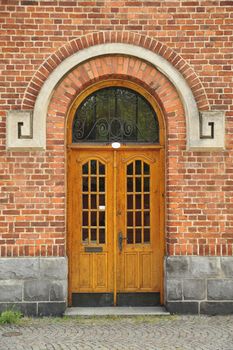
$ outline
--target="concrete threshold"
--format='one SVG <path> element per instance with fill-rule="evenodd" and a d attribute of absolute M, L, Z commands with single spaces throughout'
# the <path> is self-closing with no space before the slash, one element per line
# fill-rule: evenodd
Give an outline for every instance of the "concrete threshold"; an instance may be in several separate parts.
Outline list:
<path fill-rule="evenodd" d="M 157 307 L 73 307 L 67 308 L 64 314 L 66 316 L 71 316 L 69 317 L 76 316 L 136 316 L 140 315 L 147 316 L 166 316 L 170 315 L 170 313 L 166 311 L 165 307 L 159 306 Z"/>

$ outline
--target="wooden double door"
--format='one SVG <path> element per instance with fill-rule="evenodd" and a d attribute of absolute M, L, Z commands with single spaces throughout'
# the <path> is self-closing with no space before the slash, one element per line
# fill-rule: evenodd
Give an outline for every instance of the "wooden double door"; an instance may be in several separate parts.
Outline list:
<path fill-rule="evenodd" d="M 161 177 L 162 171 L 161 150 L 140 148 L 136 149 L 122 148 L 115 150 L 109 147 L 104 149 L 72 148 L 68 151 L 68 220 L 69 242 L 69 303 L 73 306 L 82 306 L 145 305 L 149 306 L 159 304 L 162 297 L 162 270 L 163 248 L 161 226 Z"/>

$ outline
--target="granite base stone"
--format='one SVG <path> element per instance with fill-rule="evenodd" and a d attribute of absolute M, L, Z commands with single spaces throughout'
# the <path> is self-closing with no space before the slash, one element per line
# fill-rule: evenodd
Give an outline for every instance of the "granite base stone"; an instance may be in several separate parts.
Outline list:
<path fill-rule="evenodd" d="M 0 258 L 0 313 L 8 309 L 18 310 L 28 316 L 57 316 L 63 314 L 67 305 L 67 292 L 68 268 L 67 259 L 64 257 L 40 257 L 36 258 L 29 257 L 25 258 Z"/>
<path fill-rule="evenodd" d="M 189 314 L 193 314 L 224 315 L 233 313 L 233 257 L 217 257 L 181 256 L 171 256 L 165 258 L 165 297 L 167 310 L 172 313 Z"/>
<path fill-rule="evenodd" d="M 224 315 L 233 313 L 233 257 L 209 257 L 187 256 L 174 256 L 165 258 L 165 305 L 170 313 L 193 314 Z M 62 315 L 66 309 L 67 303 L 67 296 L 68 266 L 66 257 L 59 257 L 49 258 L 45 257 L 33 258 L 0 258 L 0 312 L 9 309 L 19 310 L 24 314 L 30 316 L 43 316 Z"/>

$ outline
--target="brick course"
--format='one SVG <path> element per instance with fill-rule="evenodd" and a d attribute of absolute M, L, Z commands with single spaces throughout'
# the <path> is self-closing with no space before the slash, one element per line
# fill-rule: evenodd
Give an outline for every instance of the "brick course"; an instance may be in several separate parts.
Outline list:
<path fill-rule="evenodd" d="M 233 34 L 233 1 L 94 1 L 0 0 L 0 23 L 1 37 L 0 68 L 2 72 L 0 78 L 0 256 L 64 256 L 66 240 L 65 205 L 65 119 L 67 111 L 77 93 L 90 84 L 103 78 L 124 77 L 139 82 L 160 100 L 162 96 L 164 83 L 169 91 L 169 98 L 163 107 L 167 130 L 166 140 L 167 152 L 166 177 L 166 247 L 168 255 L 232 255 L 233 237 L 233 164 L 232 160 L 233 134 L 233 68 Z M 45 152 L 6 152 L 5 146 L 6 122 L 6 111 L 16 109 L 33 109 L 38 92 L 48 76 L 65 58 L 86 47 L 107 42 L 131 43 L 146 48 L 161 55 L 180 71 L 190 85 L 200 110 L 226 110 L 226 150 L 219 152 L 188 152 L 185 145 L 186 129 L 182 105 L 172 84 L 148 64 L 143 65 L 139 60 L 125 57 L 95 59 L 81 65 L 68 75 L 58 86 L 51 100 L 47 122 L 47 148 Z M 149 74 L 144 75 L 149 78 L 142 81 L 144 71 L 155 74 L 153 81 L 159 81 L 160 86 L 154 87 Z M 86 79 L 81 85 L 77 85 L 77 74 Z"/>

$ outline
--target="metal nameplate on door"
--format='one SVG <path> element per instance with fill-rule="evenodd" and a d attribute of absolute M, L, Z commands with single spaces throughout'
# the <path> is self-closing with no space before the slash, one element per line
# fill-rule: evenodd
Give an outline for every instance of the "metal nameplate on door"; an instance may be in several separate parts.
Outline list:
<path fill-rule="evenodd" d="M 85 247 L 84 250 L 86 252 L 91 252 L 95 253 L 98 252 L 102 252 L 103 251 L 103 247 Z"/>

